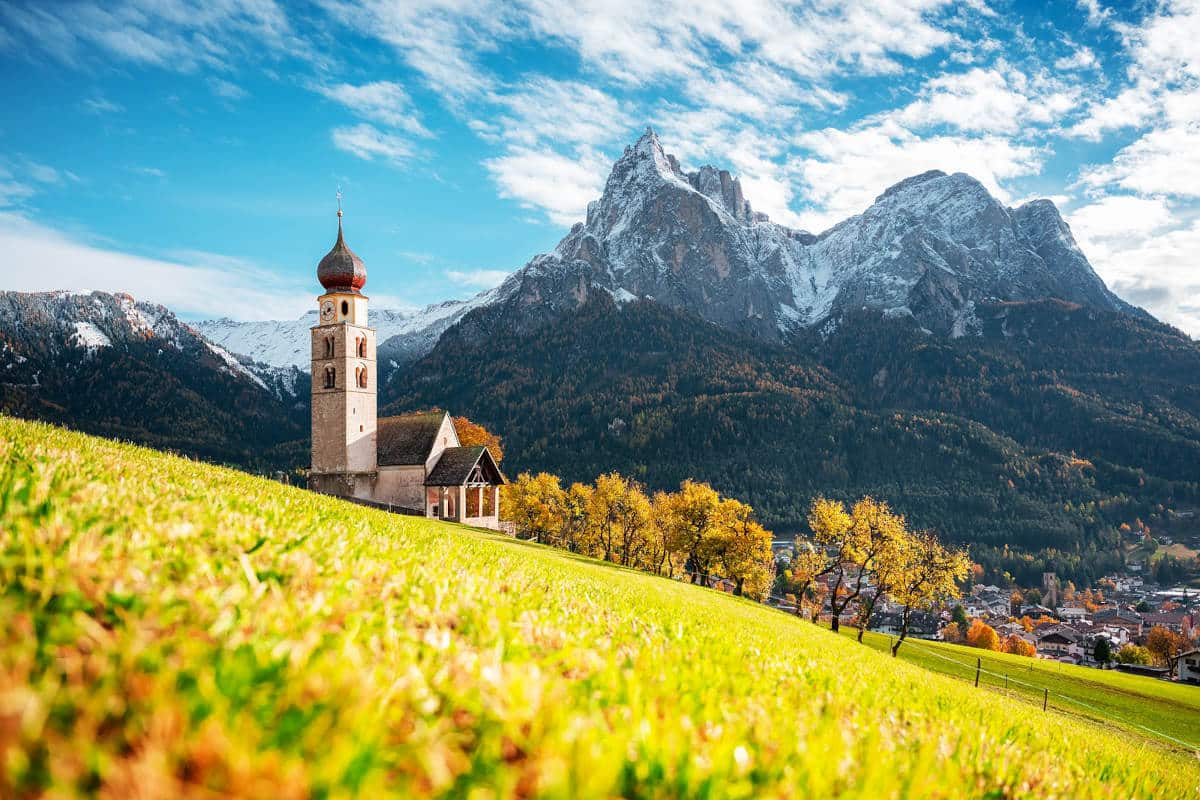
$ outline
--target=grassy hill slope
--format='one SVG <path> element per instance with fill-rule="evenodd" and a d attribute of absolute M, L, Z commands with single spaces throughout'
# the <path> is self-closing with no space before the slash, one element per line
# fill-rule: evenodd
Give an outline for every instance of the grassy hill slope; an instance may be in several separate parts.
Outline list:
<path fill-rule="evenodd" d="M 1044 700 L 1043 690 L 1049 690 L 1049 703 L 1059 710 L 1091 719 L 1105 725 L 1116 725 L 1135 734 L 1146 735 L 1200 753 L 1200 687 L 1141 676 L 983 650 L 962 645 L 909 639 L 900 649 L 900 658 L 930 670 L 974 682 L 978 660 L 981 670 L 979 685 L 1041 708 Z M 878 651 L 889 651 L 893 637 L 878 632 L 866 632 L 863 642 Z M 848 630 L 846 636 L 856 636 L 856 631 Z"/>
<path fill-rule="evenodd" d="M 766 608 L 704 590 L 450 525 L 384 514 L 241 474 L 32 423 L 0 418 L 0 728 L 0 796 L 98 794 L 120 797 L 208 796 L 213 791 L 248 797 L 464 796 L 484 786 L 498 797 L 1016 797 L 1196 797 L 1200 765 L 1194 757 L 1056 713 L 1045 713 L 890 658 Z"/>

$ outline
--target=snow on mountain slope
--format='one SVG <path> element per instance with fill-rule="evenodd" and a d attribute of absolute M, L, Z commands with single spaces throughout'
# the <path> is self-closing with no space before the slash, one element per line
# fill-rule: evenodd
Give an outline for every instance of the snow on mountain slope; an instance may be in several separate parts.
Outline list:
<path fill-rule="evenodd" d="M 307 371 L 311 360 L 310 329 L 317 324 L 317 311 L 313 310 L 295 320 L 243 322 L 228 319 L 208 320 L 195 323 L 195 328 L 209 340 L 228 351 L 273 367 L 294 367 Z M 372 308 L 369 313 L 369 324 L 376 329 L 379 344 L 377 356 L 381 363 L 410 361 L 430 351 L 443 331 L 469 311 L 492 300 L 494 296 L 494 289 L 464 301 L 451 301 L 432 305 L 417 311 Z"/>
<path fill-rule="evenodd" d="M 793 329 L 835 322 L 843 311 L 865 307 L 914 317 L 925 327 L 944 335 L 961 335 L 975 329 L 974 305 L 984 300 L 1026 300 L 1055 297 L 1108 310 L 1137 312 L 1110 292 L 1093 271 L 1052 203 L 1042 199 L 1013 210 L 1005 207 L 968 175 L 932 171 L 904 180 L 882 193 L 868 210 L 818 235 L 788 229 L 753 211 L 735 177 L 709 166 L 685 174 L 674 157 L 665 153 L 654 131 L 649 130 L 615 163 L 601 198 L 589 205 L 586 221 L 576 225 L 551 253 L 537 256 L 501 286 L 499 301 L 518 316 L 541 316 L 579 305 L 597 288 L 617 297 L 637 296 L 693 311 L 715 323 L 776 339 Z"/>
<path fill-rule="evenodd" d="M 977 302 L 1057 298 L 1105 310 L 1143 314 L 1111 293 L 1090 266 L 1052 202 L 1041 200 L 1007 209 L 971 176 L 931 171 L 906 179 L 883 192 L 870 208 L 818 235 L 786 228 L 753 211 L 736 177 L 708 165 L 686 174 L 675 157 L 665 152 L 656 134 L 650 129 L 615 162 L 601 197 L 589 205 L 585 221 L 574 225 L 553 251 L 535 256 L 497 288 L 466 301 L 451 301 L 416 312 L 372 309 L 371 322 L 380 331 L 378 357 L 385 373 L 430 351 L 444 331 L 474 308 L 492 306 L 507 325 L 523 326 L 579 306 L 595 291 L 604 291 L 622 303 L 641 297 L 696 313 L 713 323 L 776 340 L 799 328 L 837 326 L 844 312 L 868 307 L 892 316 L 910 316 L 930 332 L 958 337 L 978 330 Z M 202 321 L 196 328 L 225 350 L 277 367 L 309 368 L 309 328 L 317 322 L 315 310 L 295 321 L 241 323 L 228 320 Z"/>
<path fill-rule="evenodd" d="M 198 362 L 207 362 L 210 368 L 247 381 L 262 389 L 269 388 L 254 372 L 223 349 L 212 344 L 163 306 L 137 301 L 130 295 L 121 293 L 56 291 L 41 293 L 0 292 L 0 335 L 5 341 L 4 355 L 13 357 L 3 366 L 7 371 L 28 363 L 58 361 L 65 357 L 69 361 L 73 350 L 92 355 L 103 349 L 118 348 L 127 349 L 132 345 L 152 344 L 160 353 L 165 349 L 192 354 Z"/>

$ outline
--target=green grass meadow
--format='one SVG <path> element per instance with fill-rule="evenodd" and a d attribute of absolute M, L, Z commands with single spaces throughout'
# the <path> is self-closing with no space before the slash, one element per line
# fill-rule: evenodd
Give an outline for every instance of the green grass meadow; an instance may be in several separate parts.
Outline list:
<path fill-rule="evenodd" d="M 209 798 L 213 797 L 694 798 L 1153 798 L 1200 797 L 1200 762 L 1195 755 L 1075 714 L 1034 711 L 1029 704 L 885 655 L 777 611 L 721 594 L 449 524 L 391 515 L 227 470 L 36 424 L 0 419 L 0 797 Z M 1184 725 L 1195 718 L 1195 706 L 1166 704 Z"/>
<path fill-rule="evenodd" d="M 1115 725 L 1132 734 L 1160 741 L 1167 745 L 1200 752 L 1200 687 L 1107 670 L 1103 670 L 944 643 L 909 639 L 899 650 L 899 659 L 974 683 L 978 658 L 981 662 L 980 686 L 1033 705 L 1040 712 L 1044 699 L 1043 690 L 1049 689 L 1048 705 L 1065 713 L 1080 716 L 1105 725 Z M 888 652 L 894 637 L 867 631 L 863 643 L 881 652 Z M 846 631 L 853 637 L 857 631 Z"/>

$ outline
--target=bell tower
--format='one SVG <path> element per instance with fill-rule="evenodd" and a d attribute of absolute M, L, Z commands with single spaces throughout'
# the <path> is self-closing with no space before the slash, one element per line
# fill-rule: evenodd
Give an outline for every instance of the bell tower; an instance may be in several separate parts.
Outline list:
<path fill-rule="evenodd" d="M 366 268 L 362 261 L 345 243 L 342 227 L 341 196 L 338 192 L 338 233 L 334 246 L 318 265 L 317 276 L 325 291 L 318 299 L 318 322 L 311 330 L 312 360 L 312 444 L 309 487 L 329 493 L 370 498 L 371 479 L 377 468 L 376 441 L 377 384 L 375 329 L 368 327 L 368 298 L 360 293 L 366 281 Z"/>

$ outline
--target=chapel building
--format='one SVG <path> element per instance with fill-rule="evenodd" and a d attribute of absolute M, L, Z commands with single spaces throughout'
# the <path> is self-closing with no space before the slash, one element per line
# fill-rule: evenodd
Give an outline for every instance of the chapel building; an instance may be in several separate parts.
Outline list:
<path fill-rule="evenodd" d="M 364 263 L 345 243 L 339 208 L 337 240 L 329 253 L 318 263 L 317 276 L 325 291 L 318 299 L 318 324 L 311 328 L 312 362 L 312 457 L 308 480 L 309 489 L 377 506 L 494 529 L 499 527 L 499 487 L 507 482 L 486 446 L 462 446 L 448 412 L 421 412 L 377 419 L 376 331 L 368 325 L 368 298 L 361 293 L 368 277 Z"/>

